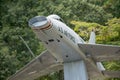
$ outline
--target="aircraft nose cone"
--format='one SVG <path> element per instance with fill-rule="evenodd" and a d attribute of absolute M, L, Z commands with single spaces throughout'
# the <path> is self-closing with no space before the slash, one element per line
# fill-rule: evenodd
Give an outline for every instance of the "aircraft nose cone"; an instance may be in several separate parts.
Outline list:
<path fill-rule="evenodd" d="M 44 16 L 38 16 L 31 18 L 28 22 L 29 26 L 34 29 L 41 29 L 49 25 L 49 23 L 46 17 Z"/>

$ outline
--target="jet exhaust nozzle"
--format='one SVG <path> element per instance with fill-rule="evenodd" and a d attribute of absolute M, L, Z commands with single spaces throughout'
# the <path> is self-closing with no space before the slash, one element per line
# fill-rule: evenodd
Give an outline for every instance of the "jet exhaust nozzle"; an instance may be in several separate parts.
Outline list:
<path fill-rule="evenodd" d="M 38 16 L 31 18 L 28 23 L 29 23 L 29 26 L 33 29 L 40 29 L 40 30 L 50 27 L 50 23 L 46 17 L 44 16 Z"/>

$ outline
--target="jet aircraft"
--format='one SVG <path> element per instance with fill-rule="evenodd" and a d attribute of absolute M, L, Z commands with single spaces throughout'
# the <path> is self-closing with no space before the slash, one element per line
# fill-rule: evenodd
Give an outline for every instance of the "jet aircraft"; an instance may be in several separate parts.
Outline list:
<path fill-rule="evenodd" d="M 107 45 L 99 44 L 95 44 L 95 34 L 93 30 L 91 33 L 90 38 L 88 43 L 87 43 L 76 33 L 63 22 L 61 18 L 57 15 L 50 15 L 46 17 L 44 16 L 38 16 L 34 17 L 29 20 L 29 25 L 40 41 L 43 42 L 44 46 L 48 49 L 47 50 L 43 52 L 38 56 L 31 61 L 21 69 L 15 73 L 15 74 L 8 78 L 8 80 L 33 80 L 41 76 L 46 75 L 52 72 L 58 71 L 64 69 L 68 71 L 63 71 L 65 72 L 66 75 L 69 72 L 64 65 L 66 65 L 66 63 L 81 61 L 83 61 L 85 70 L 82 71 L 82 70 L 83 68 L 80 69 L 81 71 L 78 71 L 78 74 L 87 74 L 89 78 L 80 80 L 103 80 L 103 77 L 120 77 L 120 72 L 118 71 L 106 71 L 104 67 L 101 62 L 105 61 L 120 60 L 120 48 L 119 46 Z M 67 80 L 75 80 L 75 78 L 71 79 L 64 79 Z"/>

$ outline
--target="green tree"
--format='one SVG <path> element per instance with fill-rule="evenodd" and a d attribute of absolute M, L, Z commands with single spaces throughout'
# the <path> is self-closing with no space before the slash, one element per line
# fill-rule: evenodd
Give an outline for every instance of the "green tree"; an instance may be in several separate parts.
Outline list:
<path fill-rule="evenodd" d="M 30 61 L 32 58 L 29 51 L 26 47 L 22 40 L 21 40 L 19 36 L 22 36 L 23 38 L 35 54 L 36 55 L 37 55 L 43 51 L 41 50 L 44 50 L 43 46 L 38 40 L 35 36 L 31 29 L 28 26 L 28 20 L 29 18 L 34 16 L 37 15 L 35 11 L 30 10 L 30 8 L 34 8 L 34 3 L 36 4 L 38 3 L 31 0 L 25 2 L 24 0 L 20 1 L 10 0 L 11 1 L 1 0 L 0 10 L 2 13 L 0 15 L 0 56 L 1 54 L 0 60 L 1 64 L 0 69 L 0 79 L 3 80 L 7 80 L 5 79 L 14 73 Z M 29 5 L 28 3 L 29 1 Z"/>
<path fill-rule="evenodd" d="M 119 36 L 120 34 L 119 29 L 119 25 L 116 27 L 119 21 L 117 18 L 109 21 L 109 22 L 106 20 L 111 19 L 112 15 L 116 17 L 119 17 L 119 0 L 115 0 L 115 3 L 112 2 L 110 2 L 114 0 L 108 0 L 104 1 L 98 0 L 81 0 L 83 1 L 77 0 L 45 0 L 47 1 L 41 0 L 19 0 L 21 1 L 13 0 L 1 0 L 0 3 L 0 51 L 0 79 L 2 80 L 6 80 L 7 77 L 14 73 L 19 69 L 26 64 L 32 59 L 30 53 L 23 42 L 19 37 L 20 35 L 24 39 L 36 56 L 44 50 L 44 48 L 43 46 L 35 36 L 31 29 L 28 26 L 28 20 L 33 17 L 38 15 L 42 15 L 47 16 L 51 14 L 57 14 L 62 18 L 64 19 L 65 23 L 71 27 L 74 25 L 78 26 L 79 29 L 84 31 L 81 33 L 78 31 L 80 30 L 75 29 L 76 32 L 79 32 L 79 34 L 83 37 L 85 36 L 84 40 L 88 40 L 89 35 L 87 32 L 88 31 L 90 32 L 93 28 L 93 26 L 97 26 L 95 28 L 97 32 L 98 38 L 97 36 L 97 40 L 101 41 L 104 40 L 114 41 L 118 40 L 119 42 Z M 48 75 L 43 79 L 51 79 L 56 80 L 58 77 L 60 80 L 60 75 L 64 72 L 59 72 L 61 73 L 56 73 L 53 75 Z M 103 36 L 104 34 L 105 33 L 110 35 L 108 37 L 106 36 L 107 39 L 103 39 L 106 37 L 100 38 L 101 37 L 100 32 Z M 110 34 L 109 29 L 110 31 L 109 27 L 111 28 L 114 33 L 115 34 Z M 74 20 L 75 20 L 77 21 L 71 22 L 73 23 L 71 25 L 70 22 Z M 106 29 L 103 25 L 103 24 L 107 26 Z M 116 21 L 117 19 L 117 23 L 115 23 Z M 84 21 L 86 21 L 87 22 L 82 22 Z M 114 4 L 112 5 L 111 3 L 112 3 Z M 79 21 L 80 21 L 81 21 L 80 24 Z M 75 22 L 77 22 L 78 20 L 78 23 Z M 85 34 L 82 33 L 84 33 L 85 31 Z M 110 7 L 109 5 L 110 3 Z M 113 28 L 114 26 L 114 30 Z"/>
<path fill-rule="evenodd" d="M 72 23 L 75 27 L 74 26 L 74 31 L 78 33 L 83 39 L 87 41 L 89 39 L 90 33 L 92 30 L 96 31 L 97 36 L 99 33 L 100 35 L 100 31 L 104 26 L 97 23 L 84 22 L 78 21 L 71 21 L 71 25 Z M 100 37 L 97 37 L 97 41 L 99 38 Z"/>
<path fill-rule="evenodd" d="M 103 6 L 104 10 L 108 12 L 108 13 L 112 13 L 113 16 L 119 18 L 120 16 L 120 0 L 106 0 Z"/>
<path fill-rule="evenodd" d="M 118 18 L 114 18 L 110 20 L 107 21 L 109 22 L 106 22 L 106 26 L 101 25 L 96 23 L 92 23 L 77 21 L 71 21 L 71 25 L 72 24 L 75 26 L 74 29 L 77 33 L 87 41 L 89 37 L 89 35 L 93 28 L 94 31 L 95 29 L 96 35 L 96 36 L 97 43 L 104 44 L 115 45 L 119 45 L 120 47 L 120 34 L 119 36 L 120 30 L 120 19 Z M 107 70 L 120 70 L 120 62 L 118 61 L 112 61 L 110 62 L 103 62 L 104 65 Z M 108 79 L 111 80 L 119 80 L 118 78 L 114 78 L 112 79 Z"/>

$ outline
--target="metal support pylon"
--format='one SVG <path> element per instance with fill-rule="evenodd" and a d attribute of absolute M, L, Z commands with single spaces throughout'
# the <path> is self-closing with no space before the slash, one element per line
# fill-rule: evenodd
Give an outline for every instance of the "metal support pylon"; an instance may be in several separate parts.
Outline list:
<path fill-rule="evenodd" d="M 64 63 L 64 80 L 88 80 L 88 76 L 86 68 L 84 61 L 76 61 L 72 62 Z"/>

